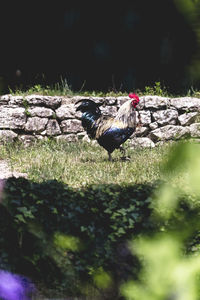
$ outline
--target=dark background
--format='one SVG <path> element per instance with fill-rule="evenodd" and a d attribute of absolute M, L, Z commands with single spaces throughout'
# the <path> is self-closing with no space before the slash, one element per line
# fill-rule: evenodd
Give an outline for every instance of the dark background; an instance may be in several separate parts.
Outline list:
<path fill-rule="evenodd" d="M 39 1 L 24 1 L 8 1 L 1 6 L 0 17 L 0 40 L 1 44 L 0 63 L 1 93 L 8 92 L 8 87 L 12 88 L 19 86 L 24 88 L 36 84 L 49 85 L 54 84 L 62 79 L 67 81 L 73 90 L 100 90 L 104 91 L 115 90 L 128 91 L 138 88 L 142 89 L 147 85 L 151 85 L 158 80 L 170 90 L 177 92 L 181 90 L 186 90 L 192 86 L 198 86 L 198 78 L 193 78 L 187 69 L 198 50 L 195 32 L 184 16 L 177 8 L 173 0 L 97 1 Z"/>

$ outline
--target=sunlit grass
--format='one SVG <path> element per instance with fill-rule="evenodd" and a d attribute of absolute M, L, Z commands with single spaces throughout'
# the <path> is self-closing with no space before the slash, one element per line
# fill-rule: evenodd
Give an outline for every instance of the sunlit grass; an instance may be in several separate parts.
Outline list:
<path fill-rule="evenodd" d="M 160 169 L 162 162 L 168 151 L 169 147 L 168 145 L 158 147 L 150 149 L 127 149 L 127 154 L 131 157 L 131 161 L 122 161 L 120 158 L 120 153 L 117 149 L 113 154 L 113 162 L 108 161 L 108 156 L 106 151 L 101 147 L 97 145 L 92 145 L 85 142 L 71 143 L 57 143 L 52 140 L 47 142 L 40 142 L 26 148 L 20 144 L 2 146 L 0 150 L 0 159 L 5 159 L 9 160 L 14 170 L 23 173 L 27 173 L 29 179 L 39 182 L 54 179 L 63 182 L 73 187 L 80 187 L 92 184 L 131 184 L 152 182 L 161 178 L 161 174 Z"/>

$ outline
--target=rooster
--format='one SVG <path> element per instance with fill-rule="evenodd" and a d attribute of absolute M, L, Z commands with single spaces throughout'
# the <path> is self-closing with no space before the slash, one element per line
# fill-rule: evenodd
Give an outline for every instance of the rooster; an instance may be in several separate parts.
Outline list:
<path fill-rule="evenodd" d="M 75 105 L 81 102 L 81 104 L 75 109 L 82 112 L 82 125 L 91 139 L 96 139 L 100 146 L 107 150 L 109 158 L 109 162 L 113 160 L 111 154 L 115 149 L 119 149 L 123 155 L 122 160 L 128 160 L 129 158 L 125 156 L 125 150 L 121 145 L 132 135 L 135 130 L 137 125 L 136 116 L 136 107 L 139 102 L 139 97 L 135 94 L 130 93 L 129 96 L 132 100 L 127 100 L 119 109 L 115 117 L 109 117 L 103 116 L 99 107 L 105 103 L 96 103 L 92 100 L 88 99 L 83 99 L 76 102 Z"/>

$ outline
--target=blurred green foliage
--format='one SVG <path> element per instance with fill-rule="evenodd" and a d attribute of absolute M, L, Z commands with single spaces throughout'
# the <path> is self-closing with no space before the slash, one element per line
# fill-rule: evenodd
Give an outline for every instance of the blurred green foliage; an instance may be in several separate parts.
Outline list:
<path fill-rule="evenodd" d="M 181 300 L 190 300 L 199 299 L 198 289 L 199 281 L 197 275 L 200 276 L 200 256 L 194 257 L 188 256 L 184 256 L 182 252 L 182 244 L 176 236 L 163 234 L 156 236 L 152 239 L 147 239 L 143 238 L 135 244 L 132 245 L 132 249 L 133 253 L 137 253 L 143 264 L 143 268 L 139 276 L 139 282 L 130 282 L 123 287 L 123 293 L 127 299 L 132 299 L 137 300 L 141 299 L 146 300 L 168 299 Z"/>
<path fill-rule="evenodd" d="M 175 146 L 163 168 L 163 172 L 170 175 L 172 184 L 164 183 L 157 189 L 154 195 L 151 208 L 153 208 L 152 221 L 160 224 L 159 231 L 151 235 L 151 238 L 144 235 L 139 238 L 134 240 L 130 245 L 133 255 L 137 255 L 141 263 L 142 267 L 138 274 L 137 280 L 124 284 L 121 289 L 122 293 L 128 300 L 136 299 L 161 300 L 171 299 L 178 300 L 195 300 L 200 299 L 200 291 L 199 287 L 200 281 L 200 240 L 199 236 L 200 230 L 200 224 L 199 220 L 200 210 L 200 189 L 199 185 L 200 181 L 200 145 L 197 143 L 183 142 Z M 177 181 L 177 177 L 181 177 L 183 179 Z"/>

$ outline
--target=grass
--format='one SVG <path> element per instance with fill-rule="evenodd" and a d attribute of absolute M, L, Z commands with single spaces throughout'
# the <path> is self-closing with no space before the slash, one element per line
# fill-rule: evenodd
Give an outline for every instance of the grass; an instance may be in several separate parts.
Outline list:
<path fill-rule="evenodd" d="M 130 91 L 126 91 L 116 90 L 116 88 L 112 88 L 107 91 L 88 91 L 84 90 L 84 83 L 79 91 L 73 91 L 71 87 L 68 83 L 66 79 L 61 78 L 60 81 L 51 86 L 47 85 L 37 84 L 33 86 L 25 88 L 20 87 L 20 88 L 16 87 L 15 89 L 9 89 L 10 94 L 15 95 L 20 95 L 25 96 L 33 94 L 37 94 L 51 96 L 65 96 L 70 97 L 78 95 L 80 96 L 101 97 L 111 96 L 115 97 L 122 96 L 127 96 Z M 187 96 L 196 97 L 200 98 L 200 91 L 192 87 L 191 87 L 180 95 L 173 95 L 161 82 L 157 81 L 151 86 L 146 86 L 141 90 L 133 88 L 134 92 L 136 92 L 139 96 L 146 95 L 154 95 L 168 97 Z"/>
<path fill-rule="evenodd" d="M 107 153 L 104 149 L 97 145 L 92 145 L 85 142 L 69 143 L 49 141 L 47 142 L 39 142 L 26 148 L 21 144 L 2 146 L 0 149 L 0 159 L 5 159 L 9 160 L 13 170 L 28 174 L 28 179 L 38 182 L 54 179 L 65 183 L 72 187 L 77 188 L 92 184 L 118 184 L 143 183 L 152 182 L 161 178 L 161 173 L 160 169 L 162 164 L 163 159 L 169 151 L 169 145 L 162 146 L 150 149 L 127 149 L 127 154 L 131 157 L 131 161 L 124 162 L 120 160 L 120 153 L 117 149 L 113 154 L 114 162 L 109 162 Z"/>

